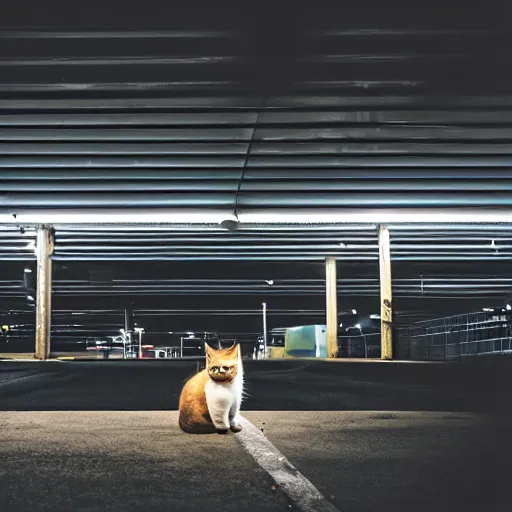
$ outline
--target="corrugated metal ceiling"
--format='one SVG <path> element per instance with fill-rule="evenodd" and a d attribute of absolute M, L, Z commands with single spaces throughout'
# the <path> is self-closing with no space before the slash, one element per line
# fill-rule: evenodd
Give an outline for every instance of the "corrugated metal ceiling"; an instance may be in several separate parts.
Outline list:
<path fill-rule="evenodd" d="M 377 225 L 285 225 L 244 225 L 237 231 L 231 232 L 214 225 L 155 225 L 116 225 L 89 226 L 63 225 L 57 226 L 54 256 L 54 261 L 141 261 L 145 260 L 180 261 L 233 261 L 322 260 L 329 256 L 335 256 L 341 261 L 378 261 L 378 244 Z M 512 259 L 512 226 L 505 224 L 491 224 L 454 225 L 397 224 L 389 226 L 391 237 L 391 253 L 393 261 L 478 261 L 491 262 L 508 261 Z M 35 258 L 35 227 L 3 226 L 0 231 L 0 260 L 29 260 Z"/>
<path fill-rule="evenodd" d="M 80 5 L 18 2 L 0 15 L 0 213 L 12 214 L 30 210 L 161 209 L 201 208 L 246 210 L 352 208 L 509 208 L 512 203 L 512 78 L 507 67 L 512 39 L 507 16 L 465 3 L 460 11 L 435 1 L 423 6 L 407 2 L 396 12 L 388 2 L 368 6 L 362 1 L 341 13 L 323 11 L 319 2 L 302 17 L 297 12 L 280 13 L 261 3 L 248 14 L 244 9 L 222 10 L 216 5 L 194 7 L 191 2 L 169 15 L 165 7 L 146 1 L 143 13 L 123 3 L 122 9 L 106 9 L 101 1 Z M 147 315 L 161 306 L 150 297 L 183 297 L 183 308 L 173 304 L 163 314 L 208 309 L 193 302 L 205 295 L 233 296 L 237 302 L 223 309 L 256 312 L 241 296 L 274 297 L 273 311 L 286 311 L 292 296 L 303 310 L 323 312 L 323 278 L 304 266 L 332 254 L 351 269 L 339 277 L 340 293 L 354 298 L 377 295 L 377 226 L 247 225 L 233 234 L 215 226 L 57 225 L 54 290 L 57 309 L 66 323 L 79 295 L 113 310 L 118 307 L 102 296 L 141 298 Z M 509 295 L 512 229 L 510 225 L 417 226 L 391 225 L 394 295 L 404 313 L 413 298 L 474 297 L 501 300 Z M 82 270 L 67 276 L 59 269 L 75 263 L 122 266 L 159 260 L 170 265 L 195 264 L 181 275 L 138 275 L 133 269 L 104 287 Z M 16 225 L 0 229 L 0 259 L 13 265 L 33 259 L 34 225 L 20 233 Z M 295 262 L 300 272 L 253 277 L 251 272 L 199 277 L 203 266 L 228 260 L 230 272 L 244 263 Z M 0 298 L 23 299 L 21 273 L 2 275 Z M 300 296 L 318 298 L 307 306 L 300 302 Z"/>
<path fill-rule="evenodd" d="M 217 15 L 206 30 L 203 16 L 195 23 L 184 15 L 168 23 L 173 28 L 134 29 L 73 27 L 54 22 L 46 28 L 5 26 L 0 35 L 0 211 L 9 213 L 35 208 L 182 208 L 187 207 L 232 208 L 238 191 L 238 211 L 245 208 L 406 207 L 505 207 L 511 205 L 512 79 L 505 64 L 512 41 L 511 31 L 484 19 L 471 22 L 431 18 L 423 23 L 419 15 L 398 21 L 388 14 L 375 26 L 377 16 L 366 18 L 367 25 L 350 26 L 350 16 L 338 26 L 326 16 L 310 28 L 304 20 L 288 34 L 284 16 L 274 19 L 258 12 L 247 30 L 236 17 L 211 30 L 222 16 Z"/>

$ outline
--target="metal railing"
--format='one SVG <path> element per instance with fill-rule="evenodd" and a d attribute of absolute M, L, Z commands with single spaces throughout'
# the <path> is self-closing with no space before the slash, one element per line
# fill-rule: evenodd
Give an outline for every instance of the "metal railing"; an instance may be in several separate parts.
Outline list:
<path fill-rule="evenodd" d="M 379 331 L 375 333 L 361 334 L 353 336 L 338 336 L 338 357 L 353 358 L 378 358 L 381 354 L 381 336 Z"/>
<path fill-rule="evenodd" d="M 415 324 L 414 334 L 409 336 L 410 350 L 410 359 L 421 360 L 451 360 L 471 356 L 512 353 L 512 317 L 508 314 L 479 312 L 442 318 L 419 322 Z"/>

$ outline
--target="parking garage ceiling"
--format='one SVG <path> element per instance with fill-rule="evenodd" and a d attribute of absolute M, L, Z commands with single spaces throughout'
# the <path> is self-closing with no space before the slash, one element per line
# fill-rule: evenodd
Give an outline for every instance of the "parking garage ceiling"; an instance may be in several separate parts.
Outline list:
<path fill-rule="evenodd" d="M 8 214 L 36 209 L 163 208 L 233 209 L 235 202 L 239 211 L 277 209 L 465 207 L 478 208 L 510 207 L 512 201 L 510 175 L 512 164 L 512 78 L 507 65 L 512 38 L 509 28 L 489 21 L 483 12 L 474 20 L 466 9 L 464 19 L 445 9 L 406 9 L 399 18 L 387 5 L 363 16 L 354 8 L 342 18 L 308 13 L 309 21 L 298 12 L 271 16 L 259 11 L 244 21 L 241 13 L 176 13 L 162 21 L 157 14 L 142 17 L 134 29 L 135 19 L 103 12 L 100 21 L 92 15 L 50 15 L 43 9 L 2 18 L 0 34 L 0 211 Z"/>
<path fill-rule="evenodd" d="M 91 1 L 84 6 L 55 3 L 58 8 L 19 1 L 0 17 L 0 218 L 10 220 L 0 231 L 0 258 L 18 270 L 1 273 L 0 298 L 21 299 L 22 264 L 34 259 L 35 222 L 23 223 L 24 215 L 51 211 L 66 215 L 153 212 L 208 211 L 213 213 L 278 212 L 367 211 L 402 212 L 405 222 L 416 209 L 485 212 L 512 206 L 512 80 L 508 63 L 512 37 L 503 12 L 464 5 L 463 14 L 438 2 L 425 7 L 403 3 L 398 16 L 389 3 L 351 5 L 342 14 L 319 8 L 306 13 L 269 11 L 262 4 L 250 13 L 189 5 L 169 15 L 163 6 L 150 2 L 143 14 L 124 4 L 121 11 Z M 159 295 L 196 297 L 211 295 L 271 297 L 317 296 L 322 305 L 324 289 L 321 263 L 327 255 L 337 256 L 341 267 L 354 270 L 340 271 L 340 292 L 352 297 L 378 296 L 377 224 L 284 224 L 248 222 L 232 233 L 213 223 L 169 225 L 136 221 L 133 217 L 125 224 L 68 223 L 63 216 L 56 226 L 54 294 L 62 309 L 77 296 L 154 298 L 147 308 L 156 308 Z M 512 231 L 509 224 L 471 223 L 454 225 L 402 223 L 390 223 L 395 297 L 403 298 L 489 297 L 500 301 L 509 294 Z M 106 283 L 90 276 L 90 265 L 117 269 Z M 134 270 L 136 265 L 155 268 L 144 277 Z M 205 264 L 217 269 L 201 277 Z"/>

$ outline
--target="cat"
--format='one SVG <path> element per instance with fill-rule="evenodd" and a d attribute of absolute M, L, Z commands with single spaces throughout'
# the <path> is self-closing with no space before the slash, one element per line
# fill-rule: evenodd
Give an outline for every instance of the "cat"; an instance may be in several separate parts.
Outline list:
<path fill-rule="evenodd" d="M 200 434 L 213 433 L 226 434 L 229 430 L 239 433 L 242 429 L 240 422 L 240 412 L 243 390 L 243 372 L 241 352 L 239 344 L 235 344 L 227 349 L 215 349 L 206 344 L 206 368 L 196 374 L 186 381 L 181 393 L 179 401 L 179 426 L 185 433 Z"/>

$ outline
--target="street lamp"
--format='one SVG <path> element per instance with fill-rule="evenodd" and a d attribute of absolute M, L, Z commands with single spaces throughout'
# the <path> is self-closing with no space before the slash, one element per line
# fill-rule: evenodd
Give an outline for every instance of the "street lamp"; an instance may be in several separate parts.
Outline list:
<path fill-rule="evenodd" d="M 135 327 L 134 330 L 139 333 L 139 351 L 138 358 L 141 359 L 142 357 L 142 334 L 144 331 L 144 329 L 140 327 Z"/>
<path fill-rule="evenodd" d="M 267 306 L 266 302 L 262 302 L 263 310 L 263 333 L 264 353 L 264 358 L 266 358 L 268 349 L 267 344 Z"/>

